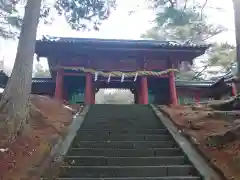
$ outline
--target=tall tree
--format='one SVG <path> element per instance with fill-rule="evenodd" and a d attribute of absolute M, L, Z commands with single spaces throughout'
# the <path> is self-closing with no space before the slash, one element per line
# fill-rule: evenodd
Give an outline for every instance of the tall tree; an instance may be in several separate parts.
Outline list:
<path fill-rule="evenodd" d="M 236 42 L 236 51 L 237 67 L 237 75 L 240 79 L 240 1 L 238 0 L 233 0 L 234 11 L 235 19 L 235 26 Z"/>
<path fill-rule="evenodd" d="M 31 80 L 33 61 L 33 57 L 35 49 L 36 34 L 37 30 L 38 22 L 40 14 L 41 0 L 28 0 L 25 9 L 25 14 L 23 20 L 23 25 L 21 29 L 20 37 L 14 66 L 10 79 L 4 91 L 3 96 L 1 100 L 1 107 L 3 110 L 3 112 L 7 114 L 5 121 L 8 133 L 8 137 L 10 141 L 14 139 L 19 132 L 21 132 L 21 129 L 26 126 L 29 112 L 29 95 L 31 91 Z"/>
<path fill-rule="evenodd" d="M 240 74 L 240 1 L 238 0 L 232 0 L 234 9 L 235 22 L 235 26 L 236 42 L 236 51 L 235 55 L 237 60 L 236 59 L 237 67 L 237 75 L 238 79 L 237 86 L 238 92 L 240 88 L 239 82 Z M 239 95 L 238 95 L 234 98 L 232 98 L 223 102 L 221 102 L 218 104 L 214 106 L 214 108 L 221 109 L 223 110 L 227 108 L 228 109 L 235 109 L 239 110 L 240 105 L 239 100 Z"/>
<path fill-rule="evenodd" d="M 40 15 L 41 4 L 42 0 L 27 0 L 20 36 L 15 62 L 11 76 L 4 91 L 0 104 L 0 110 L 7 115 L 5 119 L 4 118 L 5 125 L 3 129 L 6 129 L 9 135 L 7 140 L 14 140 L 18 133 L 22 132 L 22 131 L 26 126 L 29 113 L 29 97 L 31 90 L 33 59 L 35 48 L 36 37 L 36 33 Z M 110 9 L 114 6 L 114 0 L 94 0 L 96 1 L 82 0 L 69 1 L 63 0 L 57 0 L 55 6 L 60 14 L 64 12 L 66 19 L 72 28 L 76 29 L 85 28 L 84 24 L 89 24 L 89 22 L 92 24 L 94 29 L 97 29 L 100 24 L 100 22 L 108 17 L 110 13 Z M 87 21 L 80 21 L 85 20 Z"/>

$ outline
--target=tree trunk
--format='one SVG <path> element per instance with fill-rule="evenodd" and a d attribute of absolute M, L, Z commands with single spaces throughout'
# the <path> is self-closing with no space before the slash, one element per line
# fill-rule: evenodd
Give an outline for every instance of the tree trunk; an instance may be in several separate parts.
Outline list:
<path fill-rule="evenodd" d="M 25 12 L 18 45 L 17 52 L 13 69 L 12 73 L 4 92 L 3 96 L 1 100 L 0 105 L 2 112 L 6 114 L 5 122 L 6 128 L 8 135 L 7 139 L 11 141 L 26 127 L 29 113 L 29 99 L 31 91 L 32 76 L 33 62 L 34 55 L 37 30 L 38 23 L 40 14 L 41 2 L 43 0 L 28 0 L 25 8 Z"/>

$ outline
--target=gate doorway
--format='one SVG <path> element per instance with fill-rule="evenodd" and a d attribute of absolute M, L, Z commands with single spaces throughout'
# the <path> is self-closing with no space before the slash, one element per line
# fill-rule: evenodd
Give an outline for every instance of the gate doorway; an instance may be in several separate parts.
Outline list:
<path fill-rule="evenodd" d="M 108 83 L 104 81 L 96 81 L 92 80 L 92 89 L 91 96 L 92 104 L 135 104 L 141 104 L 142 99 L 143 95 L 139 91 L 140 81 L 132 82 L 134 81 L 127 81 L 123 82 L 115 81 Z M 161 105 L 170 103 L 170 99 L 169 78 L 156 78 L 152 77 L 148 79 L 147 85 L 148 87 L 146 93 L 148 97 L 147 104 L 157 104 Z M 86 90 L 85 83 L 86 85 L 86 78 L 83 76 L 65 76 L 63 81 L 64 87 L 64 93 L 63 95 L 65 100 L 66 100 L 72 104 L 83 104 L 86 98 L 85 94 Z"/>
<path fill-rule="evenodd" d="M 95 103 L 98 104 L 133 104 L 135 103 L 134 94 L 128 89 L 116 89 L 109 88 L 105 89 L 100 89 L 95 95 Z"/>

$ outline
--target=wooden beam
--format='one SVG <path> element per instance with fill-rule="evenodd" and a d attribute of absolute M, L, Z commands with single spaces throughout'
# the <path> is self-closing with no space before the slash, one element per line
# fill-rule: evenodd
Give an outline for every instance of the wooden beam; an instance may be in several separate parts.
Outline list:
<path fill-rule="evenodd" d="M 78 71 L 78 73 L 64 72 L 63 75 L 66 76 L 85 76 L 85 74 L 83 73 L 79 73 Z"/>

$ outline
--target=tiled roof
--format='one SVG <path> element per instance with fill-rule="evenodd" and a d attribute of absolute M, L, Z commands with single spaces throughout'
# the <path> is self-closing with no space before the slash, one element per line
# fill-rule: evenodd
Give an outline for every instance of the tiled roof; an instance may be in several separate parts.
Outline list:
<path fill-rule="evenodd" d="M 179 80 L 174 81 L 176 82 L 176 86 L 179 87 L 210 87 L 216 82 L 212 81 L 195 81 Z"/>
<path fill-rule="evenodd" d="M 49 43 L 53 44 L 57 43 L 72 44 L 79 44 L 85 45 L 83 44 L 90 45 L 98 44 L 105 45 L 127 45 L 132 46 L 136 48 L 140 47 L 151 48 L 181 48 L 200 49 L 205 49 L 209 48 L 209 44 L 196 44 L 188 42 L 189 43 L 180 43 L 176 41 L 166 41 L 146 40 L 130 40 L 110 39 L 104 39 L 84 38 L 73 38 L 59 37 L 43 36 L 43 38 L 39 40 L 37 40 L 37 44 L 45 43 Z"/>
<path fill-rule="evenodd" d="M 229 82 L 235 82 L 233 81 L 237 79 L 237 76 L 232 74 L 228 74 L 230 75 L 227 75 L 223 77 L 224 79 L 224 81 L 228 83 Z"/>
<path fill-rule="evenodd" d="M 220 78 L 216 80 L 214 84 L 216 84 L 220 82 L 222 80 L 224 80 L 225 83 L 230 83 L 234 82 L 238 79 L 236 75 L 230 74 L 223 76 Z"/>
<path fill-rule="evenodd" d="M 32 83 L 55 83 L 55 80 L 54 80 L 50 78 L 32 78 Z"/>

